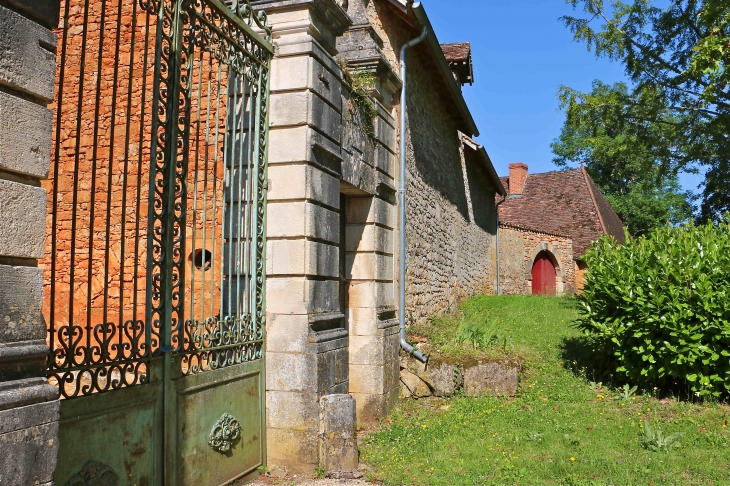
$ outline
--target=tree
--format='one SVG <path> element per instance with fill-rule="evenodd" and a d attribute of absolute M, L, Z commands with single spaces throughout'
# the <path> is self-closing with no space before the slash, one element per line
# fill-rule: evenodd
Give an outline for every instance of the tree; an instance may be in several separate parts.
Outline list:
<path fill-rule="evenodd" d="M 641 123 L 645 126 L 638 136 L 643 144 L 642 149 L 652 154 L 661 177 L 674 177 L 681 171 L 696 171 L 701 168 L 705 172 L 700 217 L 719 220 L 730 207 L 730 164 L 730 91 L 728 87 L 730 56 L 730 3 L 726 0 L 671 0 L 666 10 L 656 7 L 651 0 L 634 0 L 629 4 L 617 0 L 612 3 L 610 13 L 602 0 L 565 0 L 576 9 L 582 9 L 583 16 L 564 16 L 562 20 L 577 40 L 583 42 L 598 56 L 621 62 L 634 85 L 631 91 L 602 101 L 611 101 L 614 113 L 628 123 Z M 567 110 L 581 110 L 580 104 L 596 100 L 563 87 L 560 94 L 567 99 Z"/>
<path fill-rule="evenodd" d="M 660 94 L 656 90 L 629 93 L 627 85 L 621 82 L 611 86 L 595 80 L 591 94 L 582 94 L 563 86 L 560 91 L 561 107 L 567 110 L 566 121 L 560 136 L 551 146 L 555 155 L 554 163 L 561 168 L 584 163 L 589 173 L 633 235 L 642 235 L 668 222 L 678 224 L 689 219 L 692 213 L 691 195 L 680 190 L 676 167 L 664 167 L 662 162 L 672 160 L 673 154 L 679 150 L 672 141 L 677 140 L 675 115 L 667 110 L 656 112 L 656 107 L 663 108 L 663 102 L 651 101 Z M 662 151 L 658 153 L 652 147 L 659 147 Z"/>

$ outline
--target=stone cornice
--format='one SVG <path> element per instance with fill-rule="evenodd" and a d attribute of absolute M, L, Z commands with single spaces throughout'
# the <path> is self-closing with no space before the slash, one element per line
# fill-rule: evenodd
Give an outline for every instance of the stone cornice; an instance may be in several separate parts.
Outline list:
<path fill-rule="evenodd" d="M 334 36 L 340 36 L 352 25 L 352 21 L 343 8 L 334 0 L 255 0 L 250 3 L 254 8 L 266 11 L 268 15 L 284 10 L 293 10 L 303 8 L 309 8 L 312 13 L 322 19 L 331 31 Z M 280 30 L 276 25 L 271 25 L 275 31 Z"/>

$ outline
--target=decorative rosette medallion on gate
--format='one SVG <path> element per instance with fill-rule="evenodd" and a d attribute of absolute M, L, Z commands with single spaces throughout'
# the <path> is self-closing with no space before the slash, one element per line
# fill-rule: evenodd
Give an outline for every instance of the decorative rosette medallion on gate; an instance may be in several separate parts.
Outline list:
<path fill-rule="evenodd" d="M 108 465 L 94 460 L 90 460 L 83 466 L 82 470 L 70 479 L 65 486 L 120 486 L 120 479 L 114 469 Z"/>
<path fill-rule="evenodd" d="M 241 427 L 238 421 L 228 413 L 224 413 L 218 421 L 214 425 L 208 438 L 208 444 L 216 451 L 223 454 L 229 452 L 234 444 L 239 440 L 241 433 Z"/>

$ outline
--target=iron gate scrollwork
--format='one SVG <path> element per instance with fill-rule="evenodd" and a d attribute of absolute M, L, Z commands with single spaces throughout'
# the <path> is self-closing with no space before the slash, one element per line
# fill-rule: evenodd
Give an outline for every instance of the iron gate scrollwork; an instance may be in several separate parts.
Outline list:
<path fill-rule="evenodd" d="M 164 347 L 180 354 L 183 373 L 189 374 L 263 358 L 264 292 L 265 200 L 269 66 L 272 52 L 239 26 L 238 19 L 262 29 L 269 41 L 270 35 L 264 12 L 256 14 L 247 2 L 234 1 L 230 11 L 216 0 L 192 0 L 162 7 L 158 117 L 153 127 L 155 159 L 153 181 L 156 204 L 150 206 L 150 217 L 155 230 L 150 233 L 151 266 L 158 277 L 150 282 L 152 290 L 149 322 L 170 321 L 169 335 L 162 338 Z M 191 269 L 189 292 L 185 292 L 188 218 L 193 218 L 191 258 L 202 249 L 202 267 L 213 266 L 207 294 L 205 274 L 201 277 L 200 294 L 196 293 L 195 274 Z M 216 188 L 215 179 L 209 196 L 207 176 L 200 180 L 201 173 L 217 172 L 219 162 L 225 167 L 224 188 Z M 216 79 L 206 83 L 205 54 L 229 70 L 216 69 Z M 219 134 L 220 102 L 228 104 L 225 119 L 226 134 Z M 217 146 L 222 135 L 223 153 L 220 161 L 217 151 L 209 161 L 210 152 L 199 147 Z M 223 244 L 216 248 L 215 223 L 219 223 Z M 171 85 L 165 73 L 177 72 L 177 84 Z M 227 84 L 226 100 L 220 100 L 220 89 Z M 161 254 L 163 247 L 173 250 L 165 258 Z M 160 297 L 166 289 L 169 293 L 169 303 Z M 194 170 L 190 170 L 191 152 L 194 152 Z M 202 237 L 202 246 L 209 244 L 211 248 L 199 248 L 197 242 Z M 211 96 L 210 89 L 218 90 L 217 96 Z M 210 106 L 211 98 L 216 100 L 217 107 Z M 197 224 L 200 213 L 203 221 Z M 189 201 L 193 207 L 187 212 Z"/>
<path fill-rule="evenodd" d="M 64 466 L 64 448 L 75 434 L 92 434 L 88 441 L 67 454 L 76 461 L 98 449 L 100 457 L 85 457 L 83 463 L 105 463 L 119 472 L 129 465 L 102 444 L 113 427 L 125 434 L 122 442 L 144 457 L 130 472 L 154 484 L 200 484 L 200 467 L 187 467 L 182 457 L 208 441 L 209 431 L 188 420 L 203 404 L 212 421 L 231 414 L 242 419 L 239 446 L 247 461 L 258 466 L 263 460 L 263 368 L 265 325 L 265 241 L 269 90 L 272 38 L 265 13 L 255 11 L 246 0 L 133 0 L 64 0 L 54 127 L 53 168 L 48 182 L 51 250 L 44 263 L 48 299 L 45 306 L 51 352 L 48 361 L 48 379 L 59 386 L 62 397 L 61 455 L 57 482 L 65 485 L 73 468 Z M 209 466 L 221 484 L 244 473 L 216 456 Z"/>

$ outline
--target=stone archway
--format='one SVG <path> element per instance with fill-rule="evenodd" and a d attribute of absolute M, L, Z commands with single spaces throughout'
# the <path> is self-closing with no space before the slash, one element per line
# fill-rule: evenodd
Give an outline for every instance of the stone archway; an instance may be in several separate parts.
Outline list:
<path fill-rule="evenodd" d="M 565 272 L 561 265 L 552 243 L 542 241 L 533 250 L 529 256 L 526 267 L 525 276 L 528 282 L 526 287 L 528 293 L 532 293 L 533 285 L 533 267 L 538 259 L 541 255 L 547 255 L 555 268 L 556 290 L 556 295 L 560 296 L 564 294 L 565 290 Z"/>

